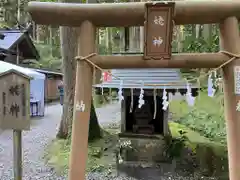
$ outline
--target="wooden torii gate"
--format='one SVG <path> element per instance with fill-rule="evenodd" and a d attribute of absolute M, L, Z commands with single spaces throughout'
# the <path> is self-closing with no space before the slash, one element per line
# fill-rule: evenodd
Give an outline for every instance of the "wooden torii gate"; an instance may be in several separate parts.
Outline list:
<path fill-rule="evenodd" d="M 215 68 L 220 66 L 222 68 L 224 77 L 224 85 L 225 115 L 227 127 L 228 154 L 229 160 L 229 172 L 231 180 L 240 180 L 240 112 L 236 111 L 236 106 L 240 100 L 239 92 L 240 90 L 239 82 L 234 81 L 236 77 L 234 72 L 240 64 L 239 58 L 240 50 L 240 43 L 238 21 L 240 17 L 240 1 L 230 0 L 220 0 L 216 1 L 203 0 L 199 1 L 176 1 L 174 5 L 174 10 L 172 14 L 164 8 L 155 11 L 156 15 L 164 17 L 173 18 L 175 25 L 186 24 L 201 24 L 220 23 L 221 47 L 224 52 L 210 53 L 171 54 L 166 49 L 169 45 L 165 46 L 164 56 L 160 58 L 151 58 L 147 61 L 144 56 L 139 55 L 133 56 L 101 56 L 96 53 L 96 27 L 144 26 L 146 14 L 146 2 L 130 3 L 83 4 L 77 4 L 38 2 L 30 2 L 28 8 L 33 19 L 36 23 L 48 25 L 73 26 L 80 26 L 79 52 L 80 57 L 77 63 L 75 101 L 74 117 L 73 121 L 71 154 L 70 161 L 69 180 L 84 180 L 87 157 L 88 134 L 92 89 L 93 63 L 103 69 L 124 68 Z M 154 55 L 154 49 L 146 40 L 146 47 L 151 46 L 149 52 L 145 52 Z M 154 4 L 160 3 L 160 7 L 171 2 L 154 2 Z M 171 29 L 169 29 L 163 33 L 169 33 Z M 165 36 L 164 41 L 170 41 Z M 158 38 L 157 44 L 161 44 Z"/>

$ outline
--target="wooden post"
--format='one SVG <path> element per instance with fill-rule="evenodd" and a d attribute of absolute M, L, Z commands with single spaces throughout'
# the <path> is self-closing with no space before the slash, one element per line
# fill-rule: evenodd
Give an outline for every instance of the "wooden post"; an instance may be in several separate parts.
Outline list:
<path fill-rule="evenodd" d="M 112 89 L 110 87 L 109 92 L 109 96 L 111 105 L 113 101 L 112 98 Z"/>
<path fill-rule="evenodd" d="M 14 162 L 13 160 L 14 170 L 14 180 L 22 180 L 22 131 L 20 130 L 13 130 L 13 158 Z"/>
<path fill-rule="evenodd" d="M 69 180 L 85 180 L 85 172 L 87 159 L 88 147 L 88 137 L 90 114 L 91 108 L 92 88 L 92 84 L 93 74 L 91 65 L 84 60 L 79 60 L 77 63 L 75 92 L 73 122 L 72 131 L 71 152 L 70 159 Z M 84 21 L 81 25 L 80 30 L 79 51 L 79 55 L 86 56 L 94 52 L 95 52 L 95 39 L 96 33 L 94 25 L 88 21 Z"/>
<path fill-rule="evenodd" d="M 127 113 L 126 110 L 126 102 L 127 96 L 124 96 L 124 100 L 121 101 L 121 130 L 120 128 L 121 133 L 125 133 L 126 131 L 126 120 L 127 122 L 126 113 Z"/>
<path fill-rule="evenodd" d="M 240 156 L 240 113 L 236 111 L 236 107 L 237 103 L 240 99 L 240 96 L 235 94 L 234 70 L 234 66 L 240 66 L 240 62 L 238 58 L 223 68 L 224 84 L 224 98 L 225 114 L 227 134 L 228 149 L 229 169 L 229 174 L 230 180 L 240 180 L 240 162 L 239 164 Z M 238 26 L 238 22 L 237 18 L 233 17 L 229 17 L 223 21 L 220 25 L 221 43 L 222 49 L 228 51 L 232 53 L 239 54 L 240 52 L 240 42 Z"/>

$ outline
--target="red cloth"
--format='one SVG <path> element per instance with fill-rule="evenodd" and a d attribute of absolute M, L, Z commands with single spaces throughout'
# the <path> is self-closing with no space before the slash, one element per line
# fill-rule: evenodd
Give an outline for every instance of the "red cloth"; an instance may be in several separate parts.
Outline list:
<path fill-rule="evenodd" d="M 103 75 L 103 82 L 110 81 L 111 81 L 111 76 L 109 72 L 104 72 Z"/>

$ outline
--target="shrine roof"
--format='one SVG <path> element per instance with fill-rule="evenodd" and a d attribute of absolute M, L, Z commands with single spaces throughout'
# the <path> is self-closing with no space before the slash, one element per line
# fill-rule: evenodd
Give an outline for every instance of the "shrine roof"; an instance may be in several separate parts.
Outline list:
<path fill-rule="evenodd" d="M 104 82 L 103 83 L 94 85 L 94 87 L 99 88 L 99 87 L 108 88 L 119 88 L 120 86 L 121 80 L 123 84 L 122 87 L 124 89 L 131 89 L 144 87 L 142 88 L 147 89 L 164 89 L 164 87 L 167 89 L 186 89 L 186 82 L 181 76 L 180 69 L 176 69 L 156 68 L 152 68 L 150 69 L 113 69 L 111 72 L 114 77 L 113 77 L 109 80 Z M 193 84 L 192 83 L 191 88 L 198 88 L 198 86 Z M 152 84 L 158 84 L 158 86 L 152 86 Z M 115 77 L 119 77 L 117 78 L 113 78 Z M 141 85 L 144 84 L 144 86 Z"/>
<path fill-rule="evenodd" d="M 18 45 L 21 56 L 25 59 L 34 59 L 38 60 L 40 58 L 39 54 L 30 37 L 27 31 L 24 30 L 24 31 L 12 29 L 6 30 L 1 29 L 0 32 L 0 34 L 4 36 L 4 38 L 0 39 L 0 52 L 2 52 L 6 54 L 12 54 L 12 55 L 16 54 L 16 50 L 17 46 Z"/>

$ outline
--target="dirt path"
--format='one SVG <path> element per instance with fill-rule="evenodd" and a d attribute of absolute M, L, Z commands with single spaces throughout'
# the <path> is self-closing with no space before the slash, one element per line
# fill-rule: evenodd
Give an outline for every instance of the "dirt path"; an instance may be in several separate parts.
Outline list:
<path fill-rule="evenodd" d="M 32 180 L 43 179 L 50 180 L 53 173 L 52 169 L 46 167 L 42 158 L 44 151 L 46 147 L 54 138 L 56 134 L 56 128 L 58 127 L 61 114 L 61 109 L 59 105 L 51 105 L 46 108 L 46 114 L 44 118 L 36 119 L 32 119 L 32 126 L 30 131 L 23 132 L 23 180 Z M 0 180 L 9 180 L 13 179 L 13 154 L 12 131 L 3 131 L 0 136 Z"/>
<path fill-rule="evenodd" d="M 115 123 L 119 122 L 121 118 L 120 106 L 121 105 L 117 102 L 114 103 L 110 105 L 107 105 L 100 108 L 96 108 L 96 111 L 98 118 L 99 123 L 103 126 L 107 125 L 111 123 Z"/>

